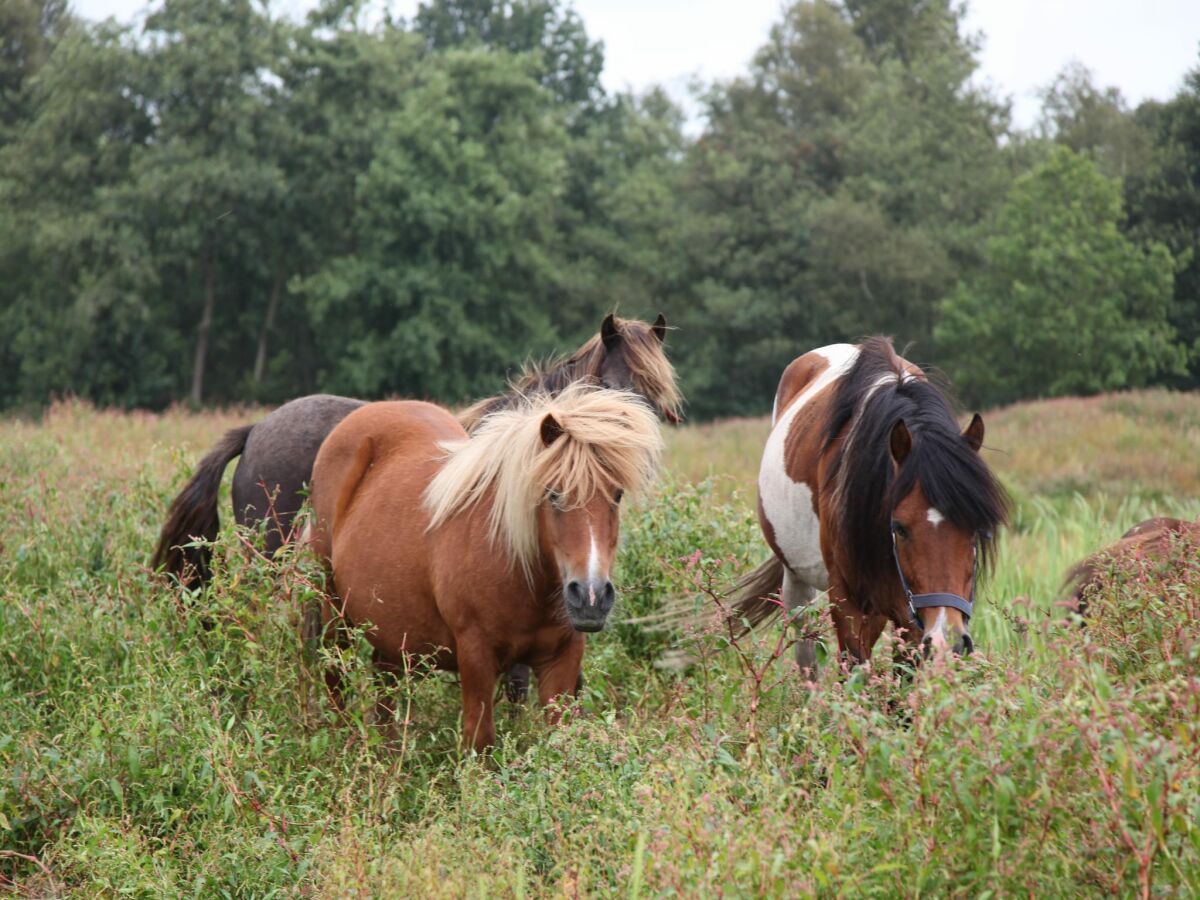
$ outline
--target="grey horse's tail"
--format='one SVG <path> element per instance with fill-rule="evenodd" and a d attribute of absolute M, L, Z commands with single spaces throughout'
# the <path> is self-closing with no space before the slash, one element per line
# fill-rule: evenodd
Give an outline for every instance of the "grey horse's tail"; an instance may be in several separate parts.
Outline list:
<path fill-rule="evenodd" d="M 782 588 L 784 572 L 782 562 L 774 554 L 735 583 L 730 618 L 734 623 L 742 623 L 744 629 L 749 630 L 768 620 L 782 611 L 782 606 L 777 598 Z"/>
<path fill-rule="evenodd" d="M 772 556 L 735 582 L 731 588 L 730 603 L 726 608 L 727 624 L 738 633 L 745 633 L 783 610 L 778 598 L 783 584 L 783 566 L 776 556 Z M 706 625 L 711 623 L 711 606 L 707 610 L 697 608 L 695 594 L 684 594 L 666 601 L 662 609 L 654 613 L 626 620 L 626 624 L 637 624 L 654 631 L 661 631 Z"/>
<path fill-rule="evenodd" d="M 200 462 L 191 478 L 172 502 L 150 566 L 175 576 L 186 586 L 203 586 L 211 577 L 211 548 L 206 545 L 187 546 L 199 538 L 207 542 L 214 540 L 219 532 L 218 502 L 220 486 L 224 471 L 230 461 L 242 453 L 253 424 L 229 430 Z"/>

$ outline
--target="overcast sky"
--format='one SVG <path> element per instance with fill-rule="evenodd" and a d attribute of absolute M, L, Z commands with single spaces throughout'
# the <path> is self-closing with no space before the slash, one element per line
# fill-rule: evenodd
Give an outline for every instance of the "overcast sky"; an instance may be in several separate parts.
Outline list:
<path fill-rule="evenodd" d="M 973 0 L 969 5 L 967 28 L 984 36 L 980 78 L 1013 99 L 1016 123 L 1028 127 L 1036 120 L 1038 106 L 1035 91 L 1049 82 L 1069 61 L 1076 60 L 1093 70 L 1102 86 L 1116 85 L 1133 104 L 1147 98 L 1166 99 L 1177 90 L 1186 71 L 1200 63 L 1200 0 Z M 783 3 L 779 0 L 574 0 L 591 36 L 605 42 L 605 84 L 611 89 L 643 89 L 657 82 L 682 99 L 693 76 L 708 80 L 739 74 L 764 40 Z M 145 6 L 144 0 L 75 0 L 75 9 L 92 19 L 113 15 L 128 20 Z M 396 15 L 409 17 L 417 10 L 418 0 L 395 0 L 389 5 Z M 313 3 L 303 0 L 275 0 L 279 7 L 299 14 Z"/>

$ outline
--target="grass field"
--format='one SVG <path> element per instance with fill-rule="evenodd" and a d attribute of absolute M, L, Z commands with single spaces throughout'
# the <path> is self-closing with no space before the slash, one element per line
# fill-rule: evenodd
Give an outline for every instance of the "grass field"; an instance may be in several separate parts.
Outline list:
<path fill-rule="evenodd" d="M 301 556 L 265 562 L 241 551 L 242 538 L 226 525 L 218 580 L 187 607 L 144 568 L 165 508 L 199 456 L 224 428 L 254 418 L 256 411 L 151 416 L 59 404 L 40 423 L 0 422 L 0 884 L 29 895 L 248 896 L 662 896 L 1200 894 L 1200 555 L 1182 546 L 1173 569 L 1150 565 L 1109 585 L 1087 630 L 1071 625 L 1057 598 L 1067 566 L 1150 514 L 1200 515 L 1200 396 L 1151 392 L 1021 405 L 988 415 L 988 454 L 1017 501 L 973 627 L 979 650 L 968 660 L 926 666 L 907 682 L 882 664 L 842 677 L 827 666 L 815 691 L 803 686 L 788 661 L 781 626 L 729 646 L 715 633 L 665 634 L 621 624 L 698 585 L 719 588 L 765 555 L 752 515 L 754 477 L 767 424 L 749 419 L 672 430 L 662 488 L 625 514 L 618 623 L 589 643 L 584 696 L 561 728 L 548 729 L 533 708 L 500 707 L 500 744 L 487 759 L 462 758 L 457 750 L 459 698 L 451 676 L 398 684 L 401 740 L 388 744 L 370 722 L 374 688 L 365 640 L 344 655 L 314 655 L 299 639 L 299 607 L 313 592 L 314 564 Z M 336 720 L 322 693 L 322 666 L 340 666 L 347 677 L 349 721 Z M 684 674 L 658 670 L 653 661 L 679 643 L 700 661 Z"/>

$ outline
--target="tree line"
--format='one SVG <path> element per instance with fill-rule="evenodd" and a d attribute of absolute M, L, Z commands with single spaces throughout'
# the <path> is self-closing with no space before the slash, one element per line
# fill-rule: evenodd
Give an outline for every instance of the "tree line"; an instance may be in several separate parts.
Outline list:
<path fill-rule="evenodd" d="M 1134 107 L 1076 65 L 1044 89 L 1042 122 L 1031 132 L 1013 127 L 1008 101 L 974 81 L 979 49 L 952 0 L 801 0 L 786 7 L 744 75 L 705 87 L 698 136 L 665 93 L 613 94 L 602 88 L 603 49 L 565 0 L 429 0 L 409 22 L 369 15 L 360 0 L 325 0 L 300 23 L 247 0 L 158 0 L 136 26 L 78 19 L 63 0 L 0 0 L 0 408 L 33 409 L 66 392 L 122 407 L 283 399 L 320 390 L 373 398 L 399 394 L 456 402 L 495 392 L 522 359 L 576 347 L 611 309 L 646 319 L 662 309 L 676 328 L 668 343 L 696 418 L 768 410 L 781 367 L 809 347 L 882 331 L 948 373 L 963 397 L 976 405 L 1155 384 L 1194 388 L 1200 376 L 1200 68 L 1190 72 L 1174 99 Z"/>

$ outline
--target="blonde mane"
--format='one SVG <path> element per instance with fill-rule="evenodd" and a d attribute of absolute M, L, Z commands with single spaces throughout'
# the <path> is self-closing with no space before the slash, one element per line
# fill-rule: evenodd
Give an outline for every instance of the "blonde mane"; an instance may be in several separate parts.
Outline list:
<path fill-rule="evenodd" d="M 565 509 L 584 505 L 599 491 L 614 493 L 619 489 L 636 494 L 654 478 L 663 445 L 657 418 L 649 406 L 634 393 L 597 388 L 578 382 L 556 395 L 540 394 L 519 397 L 517 406 L 486 415 L 469 440 L 441 444 L 448 455 L 445 463 L 424 493 L 424 503 L 431 516 L 429 531 L 437 528 L 458 513 L 486 500 L 490 539 L 529 575 L 539 552 L 537 510 L 550 490 L 557 492 Z M 551 414 L 563 431 L 548 447 L 542 439 L 542 423 Z"/>

